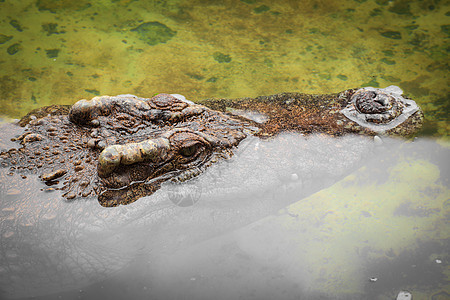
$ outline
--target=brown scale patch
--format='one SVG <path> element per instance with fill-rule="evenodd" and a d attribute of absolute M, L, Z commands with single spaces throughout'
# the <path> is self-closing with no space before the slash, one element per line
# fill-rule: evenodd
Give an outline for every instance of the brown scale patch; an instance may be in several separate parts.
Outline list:
<path fill-rule="evenodd" d="M 336 113 L 346 105 L 351 93 L 340 98 L 340 94 L 324 95 L 311 95 L 295 93 L 285 93 L 274 95 L 255 98 L 227 99 L 210 99 L 202 100 L 201 103 L 203 104 L 225 112 L 230 108 L 242 110 L 255 111 L 264 115 L 270 119 L 262 124 L 253 124 L 261 129 L 256 135 L 262 137 L 269 137 L 284 131 L 293 131 L 305 134 L 316 133 L 326 133 L 332 135 L 342 135 L 346 130 L 342 125 L 346 122 L 340 114 Z"/>

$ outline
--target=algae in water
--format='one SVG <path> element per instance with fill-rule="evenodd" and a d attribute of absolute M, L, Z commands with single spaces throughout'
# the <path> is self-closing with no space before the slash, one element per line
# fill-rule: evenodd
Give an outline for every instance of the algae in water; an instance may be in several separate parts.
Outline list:
<path fill-rule="evenodd" d="M 137 32 L 141 40 L 152 46 L 162 43 L 165 43 L 175 36 L 177 32 L 171 29 L 165 25 L 159 22 L 155 21 L 156 22 L 146 22 L 131 30 Z"/>

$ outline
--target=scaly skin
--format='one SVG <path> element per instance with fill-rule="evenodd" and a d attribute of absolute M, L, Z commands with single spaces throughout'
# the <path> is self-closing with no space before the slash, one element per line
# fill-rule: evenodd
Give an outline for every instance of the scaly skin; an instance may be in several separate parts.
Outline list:
<path fill-rule="evenodd" d="M 69 113 L 65 110 L 55 107 L 40 109 L 32 119 L 28 114 L 26 120 L 30 120 L 24 134 L 16 139 L 22 146 L 18 149 L 12 149 L 1 154 L 3 160 L 2 164 L 17 172 L 36 172 L 47 185 L 59 184 L 57 188 L 64 189 L 64 198 L 71 199 L 96 195 L 103 206 L 113 206 L 130 203 L 157 190 L 163 181 L 188 178 L 219 157 L 228 156 L 230 149 L 238 144 L 246 136 L 245 129 L 247 124 L 200 105 L 190 104 L 167 94 L 161 94 L 149 99 L 139 98 L 131 95 L 94 97 L 91 101 L 81 100 L 72 106 Z"/>
<path fill-rule="evenodd" d="M 340 93 L 319 95 L 295 93 L 284 93 L 268 96 L 262 96 L 255 98 L 223 99 L 206 99 L 198 102 L 213 109 L 238 115 L 245 115 L 249 112 L 256 111 L 266 116 L 267 122 L 254 124 L 260 129 L 255 135 L 262 137 L 272 136 L 282 131 L 292 131 L 304 134 L 323 133 L 334 136 L 340 136 L 346 134 L 379 135 L 400 136 L 407 137 L 413 135 L 419 131 L 423 122 L 423 113 L 413 100 L 401 98 L 401 90 L 396 87 L 390 88 L 396 97 L 409 102 L 408 107 L 415 107 L 414 113 L 406 117 L 406 120 L 392 128 L 382 126 L 386 124 L 401 118 L 401 111 L 392 113 L 397 115 L 383 122 L 360 124 L 348 118 L 344 112 L 349 108 L 353 108 L 353 100 L 358 100 L 359 97 L 352 98 L 356 95 L 366 94 L 374 88 L 356 89 L 350 89 Z M 355 118 L 365 118 L 363 114 L 355 112 Z M 378 94 L 387 94 L 384 90 L 377 90 Z M 390 115 L 391 111 L 380 108 L 380 110 L 385 111 Z M 380 111 L 374 111 L 379 115 Z M 390 100 L 395 102 L 395 98 Z"/>
<path fill-rule="evenodd" d="M 181 100 L 171 95 L 160 94 L 149 99 L 128 95 L 95 97 L 91 100 L 80 100 L 71 107 L 69 112 L 65 106 L 51 106 L 31 112 L 18 123 L 22 126 L 28 125 L 24 134 L 17 138 L 20 148 L 1 153 L 2 165 L 10 168 L 12 172 L 37 172 L 46 183 L 64 191 L 64 198 L 72 199 L 96 195 L 101 205 L 108 207 L 131 203 L 158 190 L 162 182 L 169 180 L 185 181 L 195 176 L 219 158 L 228 158 L 234 148 L 250 133 L 265 139 L 283 131 L 296 131 L 304 134 L 323 133 L 335 136 L 350 134 L 411 136 L 420 129 L 423 119 L 423 114 L 414 101 L 402 98 L 400 88 L 390 87 L 385 89 L 351 89 L 337 94 L 315 95 L 288 93 L 252 98 L 230 99 L 208 99 L 200 101 L 201 105 Z"/>

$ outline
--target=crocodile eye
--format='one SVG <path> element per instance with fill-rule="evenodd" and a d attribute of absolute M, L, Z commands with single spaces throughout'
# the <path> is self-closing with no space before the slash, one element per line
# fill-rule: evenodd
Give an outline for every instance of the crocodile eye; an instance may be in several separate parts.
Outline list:
<path fill-rule="evenodd" d="M 201 159 L 205 155 L 207 155 L 207 151 L 204 151 L 209 147 L 209 143 L 200 135 L 196 133 L 184 130 L 182 131 L 180 131 L 173 133 L 169 137 L 172 149 L 176 151 L 177 156 L 180 163 L 189 163 L 196 160 Z"/>
<path fill-rule="evenodd" d="M 199 144 L 195 144 L 187 147 L 185 147 L 180 150 L 180 154 L 184 156 L 185 157 L 190 157 L 196 154 L 199 147 Z"/>

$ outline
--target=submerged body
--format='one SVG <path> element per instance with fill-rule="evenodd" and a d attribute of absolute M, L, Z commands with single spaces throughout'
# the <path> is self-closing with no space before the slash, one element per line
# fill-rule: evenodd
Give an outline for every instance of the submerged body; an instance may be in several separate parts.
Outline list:
<path fill-rule="evenodd" d="M 64 191 L 63 196 L 68 200 L 96 195 L 102 206 L 114 206 L 131 203 L 144 196 L 150 195 L 160 188 L 161 183 L 167 181 L 185 181 L 198 175 L 207 167 L 219 159 L 230 157 L 234 148 L 249 135 L 267 138 L 284 131 L 294 131 L 302 134 L 323 133 L 333 136 L 348 134 L 410 136 L 421 128 L 423 114 L 414 101 L 402 97 L 400 89 L 392 86 L 385 89 L 366 88 L 327 95 L 313 95 L 293 93 L 286 93 L 263 97 L 236 99 L 207 99 L 199 102 L 204 105 L 195 104 L 178 95 L 160 94 L 149 99 L 128 95 L 94 97 L 91 101 L 80 100 L 69 109 L 63 106 L 52 106 L 31 112 L 18 123 L 25 128 L 25 132 L 16 138 L 18 149 L 11 149 L 0 154 L 2 167 L 9 167 L 11 172 L 36 172 L 47 185 Z"/>

